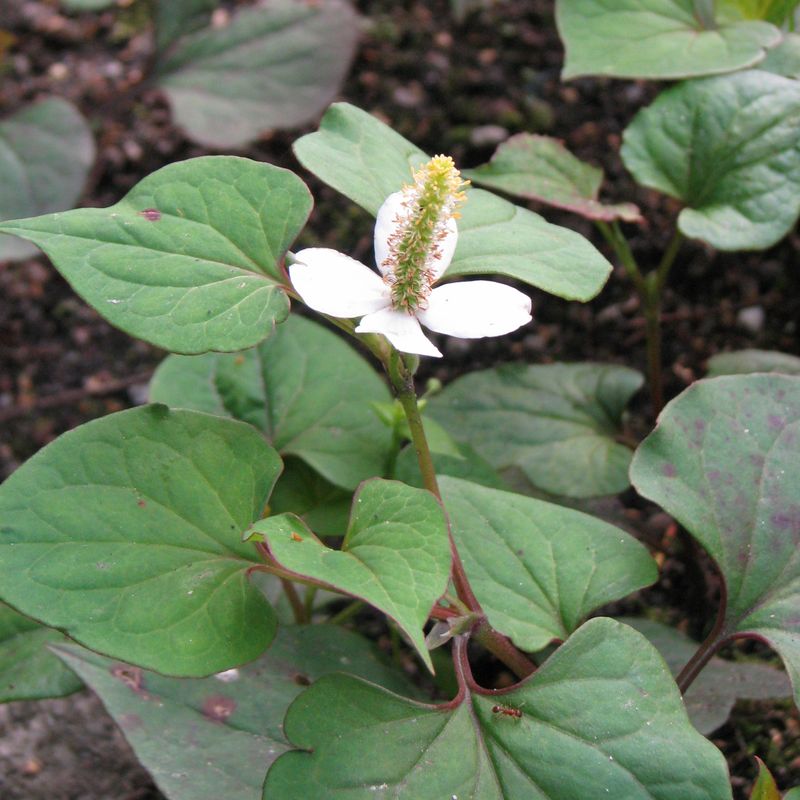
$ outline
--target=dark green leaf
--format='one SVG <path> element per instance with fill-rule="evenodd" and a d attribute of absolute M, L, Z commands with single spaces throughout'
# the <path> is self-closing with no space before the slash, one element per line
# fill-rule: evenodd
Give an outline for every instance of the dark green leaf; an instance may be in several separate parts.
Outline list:
<path fill-rule="evenodd" d="M 0 123 L 0 221 L 67 209 L 74 205 L 82 191 L 95 156 L 94 139 L 86 121 L 72 104 L 58 98 L 52 98 L 25 107 Z M 24 258 L 37 252 L 34 246 L 16 237 L 0 236 L 0 260 Z"/>
<path fill-rule="evenodd" d="M 454 258 L 446 273 L 447 277 L 486 273 L 506 275 L 568 299 L 588 300 L 599 292 L 610 274 L 610 265 L 586 239 L 572 231 L 549 223 L 539 216 L 482 190 L 469 188 L 459 224 L 459 240 Z M 303 137 L 295 143 L 295 153 L 302 164 L 327 183 L 374 215 L 388 195 L 399 190 L 412 179 L 412 170 L 428 159 L 418 148 L 371 115 L 348 104 L 340 103 L 332 106 L 323 117 L 319 131 Z"/>
<path fill-rule="evenodd" d="M 492 626 L 512 639 L 517 646 L 526 651 L 540 651 L 552 641 L 566 639 L 592 611 L 654 582 L 658 576 L 656 565 L 645 548 L 625 532 L 594 517 L 561 506 L 443 476 L 440 484 L 453 535 L 472 587 Z"/>
<path fill-rule="evenodd" d="M 371 643 L 351 632 L 330 626 L 282 627 L 268 653 L 247 666 L 202 679 L 176 679 L 121 664 L 74 646 L 59 646 L 55 652 L 97 693 L 162 791 L 173 800 L 259 800 L 266 768 L 288 747 L 281 726 L 288 703 L 310 682 L 326 674 L 344 670 L 398 691 L 414 691 L 401 675 L 383 665 Z"/>
<path fill-rule="evenodd" d="M 316 117 L 335 96 L 353 58 L 358 32 L 358 18 L 346 0 L 316 0 L 313 4 L 290 0 L 272 0 L 267 6 L 239 10 L 226 27 L 202 31 L 183 38 L 159 70 L 159 82 L 168 97 L 177 121 L 193 139 L 207 146 L 221 148 L 242 146 L 269 129 L 295 127 Z"/>
<path fill-rule="evenodd" d="M 156 36 L 158 49 L 163 50 L 176 39 L 202 27 L 209 21 L 211 13 L 218 4 L 218 0 L 157 0 L 155 12 Z"/>
<path fill-rule="evenodd" d="M 733 636 L 754 636 L 771 644 L 782 656 L 795 689 L 795 699 L 800 701 L 800 462 L 797 457 L 800 440 L 800 378 L 777 375 L 750 375 L 718 378 L 696 382 L 665 408 L 653 433 L 640 445 L 631 468 L 631 480 L 642 495 L 658 503 L 698 539 L 717 563 L 726 584 L 727 601 L 720 641 Z"/>
<path fill-rule="evenodd" d="M 394 619 L 410 640 L 429 669 L 431 664 L 422 629 L 434 604 L 446 589 L 450 574 L 451 560 L 446 521 L 441 506 L 430 493 L 398 482 L 376 479 L 364 483 L 354 497 L 350 522 L 341 550 L 332 550 L 321 543 L 298 517 L 286 514 L 257 521 L 252 528 L 253 532 L 264 536 L 272 556 L 283 568 L 364 600 Z"/>
<path fill-rule="evenodd" d="M 607 797 L 623 800 L 731 800 L 731 791 L 722 754 L 690 726 L 677 689 L 660 657 L 640 634 L 607 618 L 589 621 L 520 688 L 500 696 L 473 692 L 453 706 L 433 707 L 412 702 L 348 676 L 333 675 L 322 678 L 296 699 L 288 711 L 285 727 L 287 736 L 298 749 L 282 755 L 268 772 L 263 800 L 394 798 L 398 800 L 441 800 L 452 797 L 491 800 L 584 800 Z M 491 711 L 498 704 L 522 712 L 519 719 Z"/>
<path fill-rule="evenodd" d="M 457 441 L 468 443 L 498 471 L 517 466 L 537 488 L 552 494 L 579 497 L 617 493 L 629 485 L 627 473 L 631 457 L 630 449 L 617 441 L 625 405 L 642 383 L 642 376 L 633 370 L 608 365 L 586 364 L 559 364 L 536 366 L 510 365 L 472 373 L 453 382 L 429 402 L 428 413 L 448 430 Z"/>
<path fill-rule="evenodd" d="M 489 163 L 464 172 L 465 177 L 479 184 L 527 199 L 538 201 L 574 212 L 589 219 L 610 221 L 616 219 L 638 222 L 641 218 L 638 208 L 630 203 L 611 205 L 602 203 L 597 199 L 603 178 L 603 171 L 579 160 L 567 150 L 559 140 L 544 136 L 522 133 L 514 136 L 499 146 Z"/>
<path fill-rule="evenodd" d="M 721 250 L 765 249 L 780 240 L 793 227 L 800 212 L 800 83 L 759 69 L 720 77 L 681 83 L 662 93 L 653 104 L 638 114 L 625 132 L 621 158 L 638 182 L 681 200 L 686 206 L 678 218 L 679 229 L 688 236 L 701 239 Z"/>
<path fill-rule="evenodd" d="M 192 159 L 170 165 L 146 177 L 116 205 L 106 209 L 83 209 L 2 224 L 0 230 L 16 233 L 39 245 L 80 295 L 114 325 L 131 334 L 169 350 L 186 353 L 239 350 L 264 340 L 287 315 L 290 306 L 283 290 L 282 259 L 288 247 L 305 224 L 312 205 L 310 194 L 301 180 L 287 170 L 241 158 L 217 156 Z"/>
<path fill-rule="evenodd" d="M 47 645 L 65 641 L 66 637 L 58 631 L 43 626 L 31 619 L 20 614 L 4 604 L 0 603 L 0 702 L 28 699 L 39 699 L 64 696 L 80 689 L 82 684 L 71 671 L 65 668 L 47 649 Z"/>
<path fill-rule="evenodd" d="M 151 385 L 151 399 L 175 407 L 188 408 L 241 419 L 258 427 L 280 453 L 301 458 L 329 481 L 343 488 L 353 489 L 364 479 L 384 474 L 390 443 L 390 432 L 372 410 L 371 403 L 388 401 L 390 395 L 385 385 L 370 366 L 342 339 L 311 321 L 292 314 L 271 338 L 254 349 L 231 355 L 170 356 L 159 367 Z"/>
<path fill-rule="evenodd" d="M 767 351 L 752 349 L 719 354 L 708 360 L 708 377 L 713 377 L 725 375 L 774 372 L 791 375 L 800 375 L 800 358 L 795 356 L 775 351 Z"/>
<path fill-rule="evenodd" d="M 104 653 L 170 674 L 203 675 L 233 666 L 259 656 L 274 636 L 275 618 L 263 595 L 249 583 L 247 574 L 259 561 L 252 545 L 241 542 L 241 535 L 260 514 L 280 470 L 280 459 L 255 430 L 241 423 L 187 411 L 173 411 L 158 405 L 112 414 L 61 436 L 20 468 L 0 488 L 0 590 L 5 601 L 46 624 L 66 630 L 78 642 Z"/>
<path fill-rule="evenodd" d="M 791 695 L 791 686 L 785 673 L 767 665 L 750 662 L 733 662 L 714 657 L 704 668 L 685 694 L 684 701 L 691 720 L 701 733 L 708 735 L 726 722 L 736 700 L 740 698 L 759 700 L 787 697 Z M 677 675 L 698 649 L 699 644 L 673 628 L 645 619 L 623 618 L 619 620 L 637 629 L 657 648 L 667 663 L 673 675 Z"/>
<path fill-rule="evenodd" d="M 566 49 L 566 60 L 562 76 L 564 80 L 583 75 L 609 75 L 614 77 L 672 79 L 728 72 L 753 66 L 764 58 L 765 50 L 780 39 L 780 30 L 767 22 L 736 19 L 728 21 L 714 20 L 712 2 L 707 2 L 709 19 L 699 13 L 694 0 L 613 0 L 556 0 L 556 17 L 560 34 Z"/>

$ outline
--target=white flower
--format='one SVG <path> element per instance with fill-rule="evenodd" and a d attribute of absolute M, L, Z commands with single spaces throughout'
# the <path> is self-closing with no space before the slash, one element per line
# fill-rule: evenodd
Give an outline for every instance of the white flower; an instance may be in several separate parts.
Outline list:
<path fill-rule="evenodd" d="M 495 282 L 482 280 L 434 286 L 451 262 L 458 238 L 455 208 L 464 196 L 458 189 L 463 185 L 451 159 L 439 155 L 415 174 L 415 184 L 389 196 L 379 210 L 374 231 L 375 257 L 381 276 L 360 262 L 333 249 L 311 248 L 299 251 L 288 271 L 294 288 L 309 307 L 327 315 L 344 318 L 362 317 L 355 332 L 382 334 L 401 352 L 441 357 L 441 353 L 421 330 L 420 323 L 433 331 L 463 338 L 478 338 L 506 334 L 531 321 L 531 300 L 514 288 Z"/>

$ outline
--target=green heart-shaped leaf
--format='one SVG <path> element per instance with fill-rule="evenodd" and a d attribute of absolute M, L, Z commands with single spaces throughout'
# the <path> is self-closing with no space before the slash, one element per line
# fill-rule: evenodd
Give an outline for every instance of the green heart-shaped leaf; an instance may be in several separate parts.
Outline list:
<path fill-rule="evenodd" d="M 704 17 L 693 0 L 613 0 L 556 0 L 556 17 L 558 28 L 566 49 L 566 58 L 562 78 L 566 80 L 582 75 L 605 75 L 627 78 L 673 79 L 728 72 L 753 66 L 763 59 L 767 48 L 779 41 L 781 34 L 778 28 L 766 22 L 735 19 L 727 22 Z"/>
<path fill-rule="evenodd" d="M 43 626 L 31 619 L 18 613 L 5 604 L 0 603 L 0 702 L 5 702 L 26 699 L 40 699 L 67 695 L 80 689 L 82 685 L 80 680 L 46 649 L 48 645 L 65 641 L 65 637 L 58 631 Z"/>
<path fill-rule="evenodd" d="M 621 598 L 657 580 L 658 575 L 655 563 L 643 546 L 622 530 L 587 514 L 557 505 L 443 476 L 440 484 L 453 535 L 472 587 L 492 626 L 512 639 L 517 646 L 528 651 L 541 650 L 553 640 L 564 640 L 578 627 L 585 617 L 601 605 Z"/>
<path fill-rule="evenodd" d="M 258 520 L 251 530 L 264 536 L 270 552 L 279 565 L 292 572 L 326 584 L 336 590 L 361 598 L 393 618 L 409 638 L 428 668 L 432 668 L 422 629 L 430 614 L 432 606 L 445 591 L 450 576 L 451 556 L 444 512 L 434 497 L 427 491 L 410 487 L 398 482 L 375 479 L 364 483 L 354 497 L 349 526 L 340 550 L 334 550 L 323 545 L 297 516 L 287 514 Z"/>
<path fill-rule="evenodd" d="M 800 212 L 800 83 L 759 69 L 752 71 L 682 83 L 662 93 L 652 105 L 638 113 L 625 132 L 621 158 L 638 182 L 681 200 L 686 206 L 678 218 L 679 228 L 686 236 L 702 239 L 720 250 L 764 249 L 777 242 L 793 227 Z"/>
<path fill-rule="evenodd" d="M 68 209 L 75 203 L 82 191 L 95 156 L 94 139 L 87 123 L 75 107 L 62 99 L 52 98 L 25 107 L 12 116 L 0 122 L 0 221 Z M 16 237 L 0 236 L 0 260 L 24 258 L 37 252 L 34 246 Z"/>
<path fill-rule="evenodd" d="M 792 355 L 775 351 L 767 351 L 752 349 L 718 354 L 710 359 L 708 363 L 708 377 L 714 377 L 724 375 L 774 372 L 791 375 L 800 375 L 800 358 Z"/>
<path fill-rule="evenodd" d="M 281 728 L 287 706 L 310 681 L 347 667 L 348 672 L 396 691 L 414 692 L 414 688 L 396 671 L 384 666 L 373 645 L 353 632 L 332 626 L 316 625 L 299 627 L 282 627 L 267 653 L 246 666 L 201 679 L 175 679 L 123 664 L 71 645 L 54 648 L 61 659 L 97 693 L 162 791 L 173 800 L 259 800 L 266 769 L 288 746 Z"/>
<path fill-rule="evenodd" d="M 239 350 L 264 340 L 287 315 L 290 306 L 283 290 L 282 257 L 305 223 L 313 201 L 304 183 L 288 170 L 239 158 L 218 156 L 193 159 L 169 165 L 146 177 L 116 205 L 105 209 L 82 209 L 1 224 L 0 230 L 24 237 L 41 247 L 77 292 L 111 323 L 127 332 L 166 349 L 186 353 Z"/>
<path fill-rule="evenodd" d="M 358 17 L 346 0 L 317 0 L 313 3 L 299 3 L 292 0 L 273 0 L 266 6 L 240 10 L 225 27 L 206 30 L 182 38 L 158 70 L 158 79 L 173 108 L 176 120 L 196 141 L 211 147 L 222 148 L 242 146 L 268 129 L 293 127 L 313 119 L 323 110 L 336 94 L 352 60 L 358 35 Z"/>
<path fill-rule="evenodd" d="M 691 720 L 700 733 L 708 735 L 725 723 L 737 698 L 760 700 L 787 697 L 791 695 L 791 686 L 785 673 L 764 664 L 749 662 L 733 662 L 713 657 L 684 695 L 684 702 Z M 645 636 L 659 651 L 667 663 L 673 675 L 677 675 L 697 650 L 699 645 L 677 630 L 650 620 L 626 618 L 618 620 L 633 627 Z"/>
<path fill-rule="evenodd" d="M 281 454 L 299 456 L 330 482 L 347 489 L 353 489 L 364 479 L 383 474 L 389 454 L 391 433 L 372 410 L 371 404 L 389 401 L 388 389 L 369 365 L 342 339 L 312 321 L 292 315 L 271 338 L 254 349 L 235 354 L 208 354 L 200 356 L 169 356 L 154 375 L 150 390 L 151 399 L 169 405 L 233 417 L 253 424 L 265 433 L 269 441 Z"/>
<path fill-rule="evenodd" d="M 627 473 L 632 453 L 628 447 L 618 442 L 623 411 L 628 401 L 641 385 L 643 376 L 632 370 L 615 366 L 591 364 L 558 364 L 537 366 L 505 365 L 494 369 L 475 372 L 458 379 L 429 401 L 428 413 L 445 427 L 457 441 L 468 443 L 495 468 L 502 471 L 514 467 L 521 469 L 535 487 L 551 494 L 573 497 L 585 497 L 616 493 L 629 486 Z"/>
<path fill-rule="evenodd" d="M 539 216 L 482 190 L 469 188 L 458 225 L 459 237 L 456 253 L 446 273 L 447 277 L 485 273 L 506 275 L 568 299 L 589 300 L 598 293 L 610 274 L 610 264 L 585 238 L 568 229 L 550 224 Z M 369 114 L 348 104 L 339 103 L 332 106 L 323 117 L 319 131 L 303 137 L 293 145 L 299 161 L 321 179 L 374 215 L 388 195 L 399 190 L 412 179 L 412 170 L 428 159 L 424 152 Z"/>
<path fill-rule="evenodd" d="M 781 43 L 769 51 L 766 58 L 759 64 L 757 68 L 790 78 L 800 79 L 800 34 L 786 33 Z"/>
<path fill-rule="evenodd" d="M 782 656 L 794 686 L 796 700 L 800 701 L 800 490 L 800 463 L 797 456 L 800 439 L 800 378 L 777 375 L 750 375 L 718 378 L 696 382 L 665 408 L 653 433 L 640 445 L 631 468 L 631 479 L 640 493 L 658 503 L 700 541 L 717 563 L 725 582 L 727 599 L 718 643 L 732 636 L 753 636 L 768 641 Z"/>
<path fill-rule="evenodd" d="M 594 619 L 584 625 L 520 688 L 500 696 L 473 692 L 448 706 L 434 707 L 415 703 L 348 676 L 332 675 L 319 680 L 292 703 L 285 722 L 286 735 L 298 749 L 282 755 L 267 774 L 263 797 L 284 800 L 394 798 L 398 800 L 440 800 L 453 797 L 486 800 L 571 800 L 608 797 L 629 800 L 731 800 L 731 791 L 722 754 L 691 727 L 675 685 L 658 653 L 640 634 L 610 619 Z M 498 706 L 521 713 L 519 718 L 491 710 Z"/>
<path fill-rule="evenodd" d="M 637 207 L 630 203 L 612 205 L 601 203 L 598 197 L 603 178 L 603 171 L 579 160 L 567 150 L 559 140 L 549 137 L 523 133 L 513 136 L 499 146 L 489 162 L 474 169 L 464 171 L 464 176 L 479 184 L 524 198 L 538 201 L 576 213 L 589 219 L 611 221 L 615 219 L 638 221 L 642 217 Z"/>
<path fill-rule="evenodd" d="M 281 467 L 279 457 L 249 425 L 198 413 L 151 406 L 117 413 L 85 425 L 60 437 L 21 467 L 0 488 L 0 591 L 4 600 L 45 624 L 66 630 L 75 640 L 104 653 L 169 674 L 204 675 L 253 659 L 266 649 L 275 632 L 275 616 L 259 591 L 248 582 L 248 572 L 259 563 L 255 548 L 241 541 L 241 535 L 260 514 Z"/>

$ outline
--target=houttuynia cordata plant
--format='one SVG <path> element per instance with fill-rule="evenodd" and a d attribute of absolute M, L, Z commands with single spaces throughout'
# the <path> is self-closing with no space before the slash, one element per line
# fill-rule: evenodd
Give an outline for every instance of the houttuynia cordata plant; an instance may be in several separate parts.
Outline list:
<path fill-rule="evenodd" d="M 747 637 L 769 644 L 783 660 L 797 699 L 800 667 L 800 378 L 780 373 L 725 375 L 697 382 L 665 407 L 654 430 L 633 454 L 620 430 L 626 404 L 643 380 L 634 370 L 598 364 L 515 365 L 474 373 L 421 397 L 414 378 L 421 358 L 440 357 L 440 336 L 498 337 L 531 323 L 526 284 L 570 300 L 587 301 L 603 288 L 612 266 L 586 239 L 463 179 L 449 156 L 430 156 L 365 112 L 339 103 L 294 148 L 302 165 L 374 216 L 374 269 L 334 249 L 315 247 L 289 251 L 311 212 L 312 197 L 300 177 L 268 164 L 227 156 L 202 157 L 166 166 L 143 180 L 116 205 L 5 222 L 1 230 L 39 245 L 80 295 L 116 327 L 172 352 L 152 379 L 150 404 L 95 420 L 60 437 L 15 472 L 0 489 L 0 590 L 4 639 L 34 643 L 3 683 L 6 699 L 71 691 L 77 677 L 98 693 L 167 797 L 180 799 L 332 798 L 622 800 L 724 800 L 733 796 L 724 757 L 705 736 L 723 723 L 736 695 L 790 694 L 784 673 L 765 665 L 739 665 L 714 657 L 721 645 Z M 716 622 L 701 646 L 653 620 L 599 616 L 600 610 L 659 580 L 656 564 L 646 548 L 623 529 L 573 508 L 575 498 L 612 494 L 628 487 L 628 466 L 634 487 L 674 517 L 713 557 L 725 587 Z M 410 651 L 436 679 L 432 693 L 380 658 L 373 644 L 343 624 L 365 612 L 383 622 L 397 652 Z M 656 111 L 650 108 L 626 141 L 628 163 L 637 161 Z M 628 206 L 608 214 L 590 187 L 582 197 L 615 238 L 611 220 L 637 216 Z M 685 234 L 720 221 L 713 207 L 685 216 Z M 670 102 L 694 102 L 692 91 L 727 97 L 719 86 L 697 83 Z M 507 684 L 487 683 L 477 664 L 502 664 Z M 739 73 L 738 96 L 751 91 L 752 73 Z"/>

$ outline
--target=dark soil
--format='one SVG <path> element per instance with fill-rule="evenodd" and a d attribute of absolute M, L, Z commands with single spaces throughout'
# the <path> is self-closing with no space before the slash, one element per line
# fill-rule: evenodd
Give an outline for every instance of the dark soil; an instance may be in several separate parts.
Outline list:
<path fill-rule="evenodd" d="M 455 19 L 446 0 L 428 2 L 358 1 L 365 22 L 361 46 L 341 97 L 379 116 L 427 151 L 450 153 L 463 168 L 485 162 L 499 142 L 520 130 L 545 133 L 561 138 L 576 155 L 606 170 L 605 200 L 640 204 L 648 223 L 627 229 L 640 262 L 655 266 L 672 232 L 678 208 L 672 201 L 635 186 L 618 159 L 621 133 L 636 111 L 654 98 L 660 87 L 644 82 L 583 79 L 563 85 L 558 79 L 563 54 L 553 21 L 553 0 L 512 0 L 480 3 L 462 22 Z M 6 31 L 15 37 L 5 55 L 0 49 L 0 112 L 4 115 L 32 100 L 55 94 L 74 101 L 92 121 L 100 153 L 81 205 L 104 206 L 114 203 L 145 175 L 168 163 L 209 152 L 189 142 L 172 123 L 164 99 L 145 79 L 152 43 L 142 0 L 108 13 L 63 16 L 54 0 L 0 0 L 0 44 Z M 0 479 L 60 433 L 88 420 L 144 401 L 149 374 L 164 354 L 113 329 L 77 297 L 44 257 L 0 266 Z M 698 243 L 685 244 L 673 272 L 664 310 L 665 372 L 668 398 L 704 374 L 707 358 L 718 351 L 755 347 L 799 354 L 800 288 L 800 237 L 796 232 L 765 253 L 720 254 Z M 81 699 L 55 708 L 75 708 L 76 746 L 63 745 L 61 731 L 70 727 L 69 714 L 55 719 L 50 707 L 40 716 L 33 704 L 16 704 L 0 718 L 0 794 L 4 799 L 97 800 L 159 797 L 121 746 L 97 760 L 86 740 L 96 736 L 98 706 Z M 425 361 L 420 376 L 449 379 L 462 372 L 514 359 L 531 363 L 593 359 L 644 368 L 644 331 L 638 301 L 619 269 L 597 299 L 583 306 L 534 291 L 535 324 L 501 340 L 443 341 L 445 359 Z M 792 705 L 741 704 L 727 725 L 712 737 L 727 755 L 740 799 L 756 774 L 752 754 L 765 758 L 783 787 L 800 784 L 799 720 Z M 303 171 L 292 156 L 291 142 L 307 130 L 268 134 L 241 154 L 299 171 L 314 192 L 318 204 L 301 243 L 334 246 L 369 261 L 372 235 L 369 217 Z M 714 577 L 705 566 L 693 575 L 682 538 L 665 536 L 668 521 L 630 495 L 625 516 L 663 555 L 663 581 L 647 600 L 660 602 L 671 617 L 701 634 L 710 596 L 698 577 Z M 531 206 L 552 221 L 576 229 L 604 247 L 590 223 L 571 215 Z M 633 429 L 645 434 L 652 422 L 644 393 L 636 401 Z M 105 771 L 121 776 L 113 790 L 99 777 Z"/>

